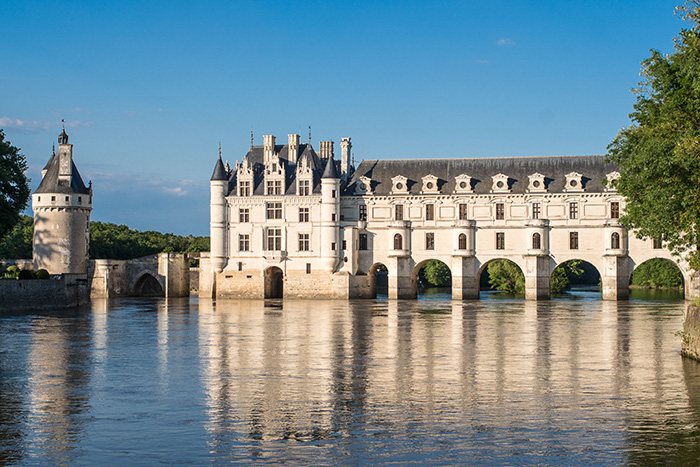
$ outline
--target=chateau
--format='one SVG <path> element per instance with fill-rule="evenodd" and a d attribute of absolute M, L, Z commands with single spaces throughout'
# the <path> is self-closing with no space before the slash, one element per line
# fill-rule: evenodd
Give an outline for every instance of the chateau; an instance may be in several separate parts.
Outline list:
<path fill-rule="evenodd" d="M 660 241 L 636 239 L 618 223 L 626 203 L 612 183 L 619 174 L 604 156 L 397 160 L 364 160 L 355 168 L 351 158 L 351 139 L 342 137 L 340 161 L 335 158 L 333 141 L 320 141 L 318 154 L 310 144 L 301 144 L 299 135 L 291 134 L 286 145 L 277 145 L 275 136 L 265 135 L 263 146 L 252 145 L 241 162 L 230 168 L 219 155 L 211 180 L 211 254 L 201 256 L 199 295 L 213 297 L 252 298 L 371 298 L 376 296 L 376 273 L 381 264 L 388 270 L 388 298 L 416 298 L 418 287 L 418 271 L 428 260 L 441 260 L 451 269 L 453 299 L 478 299 L 480 274 L 491 260 L 503 258 L 515 262 L 525 274 L 527 299 L 548 299 L 551 274 L 558 265 L 573 259 L 585 260 L 595 266 L 601 277 L 604 300 L 627 299 L 630 276 L 636 266 L 651 258 L 665 258 L 677 264 L 683 274 L 687 298 L 700 297 L 700 281 L 684 263 L 673 257 Z"/>

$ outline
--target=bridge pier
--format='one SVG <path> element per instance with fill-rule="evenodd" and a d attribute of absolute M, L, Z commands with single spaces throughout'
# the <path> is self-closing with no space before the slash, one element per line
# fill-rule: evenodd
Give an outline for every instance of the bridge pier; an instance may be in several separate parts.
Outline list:
<path fill-rule="evenodd" d="M 603 271 L 601 271 L 601 277 L 603 292 L 603 300 L 627 300 L 629 297 L 629 257 L 626 255 L 604 254 L 603 257 Z"/>
<path fill-rule="evenodd" d="M 412 272 L 411 259 L 408 254 L 389 256 L 388 272 L 388 299 L 412 299 L 416 298 L 416 292 L 413 290 L 411 276 Z"/>
<path fill-rule="evenodd" d="M 452 275 L 452 299 L 458 300 L 471 299 L 479 299 L 478 266 L 475 256 L 452 256 L 452 263 L 451 267 Z"/>
<path fill-rule="evenodd" d="M 525 296 L 526 300 L 548 300 L 550 297 L 550 276 L 549 267 L 550 257 L 542 255 L 524 255 L 525 265 Z"/>

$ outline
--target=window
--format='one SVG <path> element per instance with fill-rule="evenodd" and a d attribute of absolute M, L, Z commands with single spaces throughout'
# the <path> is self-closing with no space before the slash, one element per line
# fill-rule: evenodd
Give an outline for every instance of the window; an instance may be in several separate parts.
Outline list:
<path fill-rule="evenodd" d="M 266 219 L 282 219 L 282 202 L 273 202 L 271 203 L 266 203 Z"/>
<path fill-rule="evenodd" d="M 464 220 L 468 219 L 468 206 L 466 203 L 463 203 L 459 204 L 459 218 L 460 220 Z"/>
<path fill-rule="evenodd" d="M 336 198 L 337 194 L 336 190 L 332 190 L 332 198 Z"/>
<path fill-rule="evenodd" d="M 578 232 L 570 232 L 570 249 L 579 249 L 579 239 Z"/>
<path fill-rule="evenodd" d="M 306 263 L 306 274 L 311 274 L 311 263 Z"/>
<path fill-rule="evenodd" d="M 56 197 L 55 196 L 51 196 L 51 201 L 56 201 Z"/>
<path fill-rule="evenodd" d="M 299 180 L 299 193 L 297 193 L 301 196 L 309 196 L 310 194 L 310 181 L 308 180 Z"/>
<path fill-rule="evenodd" d="M 395 220 L 403 220 L 403 205 L 398 204 L 396 205 L 395 206 Z"/>
<path fill-rule="evenodd" d="M 239 251 L 250 251 L 250 239 L 249 234 L 239 234 L 238 238 L 239 240 Z"/>
<path fill-rule="evenodd" d="M 331 250 L 334 251 L 336 250 L 336 244 L 337 243 L 333 242 L 331 244 Z"/>
<path fill-rule="evenodd" d="M 434 233 L 426 233 L 425 242 L 425 249 L 428 250 L 434 250 L 435 242 Z"/>
<path fill-rule="evenodd" d="M 402 235 L 397 233 L 397 234 L 394 235 L 394 250 L 401 250 L 403 249 L 402 240 Z"/>
<path fill-rule="evenodd" d="M 336 220 L 336 213 L 332 213 L 332 217 L 331 215 L 332 219 L 331 217 L 332 222 L 335 222 Z"/>
<path fill-rule="evenodd" d="M 466 250 L 467 248 L 467 236 L 463 233 L 461 233 L 458 238 L 458 248 L 461 250 Z"/>
<path fill-rule="evenodd" d="M 281 251 L 282 247 L 281 245 L 282 241 L 281 230 L 280 228 L 267 228 L 265 231 L 265 242 L 266 250 L 271 251 Z"/>
<path fill-rule="evenodd" d="M 282 193 L 282 184 L 281 180 L 269 180 L 266 182 L 267 190 L 267 194 L 270 195 L 281 195 Z"/>
<path fill-rule="evenodd" d="M 435 216 L 434 209 L 434 204 L 427 204 L 425 207 L 425 219 L 428 220 L 434 220 Z"/>
<path fill-rule="evenodd" d="M 532 219 L 539 219 L 540 217 L 541 211 L 541 207 L 540 203 L 533 203 L 532 206 Z"/>
<path fill-rule="evenodd" d="M 82 204 L 82 198 L 80 195 L 78 198 L 78 204 Z"/>
<path fill-rule="evenodd" d="M 503 220 L 504 218 L 504 204 L 502 203 L 496 203 L 496 220 Z"/>
<path fill-rule="evenodd" d="M 342 250 L 346 250 L 347 248 L 347 244 L 346 240 L 342 240 Z"/>
<path fill-rule="evenodd" d="M 241 181 L 240 180 L 239 185 L 240 196 L 251 196 L 251 182 L 249 181 Z"/>
<path fill-rule="evenodd" d="M 578 217 L 578 203 L 576 202 L 573 202 L 569 203 L 569 218 L 572 219 L 577 219 Z"/>
<path fill-rule="evenodd" d="M 615 232 L 611 234 L 611 248 L 614 249 L 619 249 L 620 247 L 620 237 L 619 233 Z"/>
<path fill-rule="evenodd" d="M 534 233 L 532 237 L 532 249 L 538 250 L 541 249 L 541 235 L 538 233 Z"/>
<path fill-rule="evenodd" d="M 305 208 L 299 208 L 299 222 L 309 222 L 309 209 L 311 209 L 307 207 Z"/>
<path fill-rule="evenodd" d="M 242 271 L 243 267 L 243 263 L 238 261 L 237 266 L 238 271 Z"/>
<path fill-rule="evenodd" d="M 250 222 L 249 213 L 249 208 L 240 208 L 239 211 L 239 222 L 244 223 Z"/>
<path fill-rule="evenodd" d="M 505 233 L 503 232 L 496 232 L 496 249 L 499 250 L 504 250 L 505 248 Z"/>
<path fill-rule="evenodd" d="M 618 219 L 620 216 L 620 207 L 619 202 L 611 202 L 610 207 L 610 217 L 613 219 Z"/>
<path fill-rule="evenodd" d="M 653 248 L 656 249 L 662 249 L 663 247 L 663 243 L 662 238 L 658 237 L 657 237 L 653 239 Z"/>
<path fill-rule="evenodd" d="M 303 234 L 299 234 L 298 239 L 299 251 L 310 251 L 310 238 L 309 240 L 310 235 L 307 233 L 301 233 Z"/>
<path fill-rule="evenodd" d="M 367 219 L 367 206 L 365 205 L 360 205 L 359 208 L 359 213 L 358 217 L 360 221 L 366 221 Z"/>
<path fill-rule="evenodd" d="M 368 250 L 368 236 L 366 233 L 363 233 L 359 234 L 359 250 Z"/>
<path fill-rule="evenodd" d="M 65 201 L 68 202 L 69 200 L 69 196 L 65 196 Z"/>

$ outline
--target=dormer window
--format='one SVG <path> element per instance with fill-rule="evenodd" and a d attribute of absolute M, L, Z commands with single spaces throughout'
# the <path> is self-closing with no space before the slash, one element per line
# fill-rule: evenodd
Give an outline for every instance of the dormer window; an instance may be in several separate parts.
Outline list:
<path fill-rule="evenodd" d="M 399 175 L 392 178 L 392 192 L 395 194 L 408 194 L 407 180 L 409 179 L 403 176 Z"/>
<path fill-rule="evenodd" d="M 545 176 L 539 173 L 535 173 L 528 176 L 529 180 L 528 191 L 536 193 L 546 192 L 545 183 Z"/>
<path fill-rule="evenodd" d="M 564 176 L 566 179 L 564 190 L 568 192 L 582 192 L 583 190 L 582 175 L 576 172 L 572 172 Z"/>
<path fill-rule="evenodd" d="M 462 174 L 455 177 L 455 193 L 473 193 L 472 184 L 472 177 L 466 174 Z"/>
<path fill-rule="evenodd" d="M 360 176 L 358 180 L 356 181 L 355 192 L 357 194 L 363 195 L 367 195 L 372 194 L 371 181 L 370 177 L 364 176 Z"/>
<path fill-rule="evenodd" d="M 617 191 L 616 188 L 615 183 L 620 177 L 620 173 L 616 171 L 609 173 L 606 176 L 607 180 L 606 187 L 606 191 Z"/>
<path fill-rule="evenodd" d="M 492 192 L 497 193 L 506 193 L 510 191 L 509 186 L 509 178 L 506 174 L 499 173 L 499 174 L 492 176 L 493 183 L 492 184 Z"/>
<path fill-rule="evenodd" d="M 422 193 L 427 194 L 439 194 L 438 183 L 438 178 L 431 174 L 422 177 Z"/>

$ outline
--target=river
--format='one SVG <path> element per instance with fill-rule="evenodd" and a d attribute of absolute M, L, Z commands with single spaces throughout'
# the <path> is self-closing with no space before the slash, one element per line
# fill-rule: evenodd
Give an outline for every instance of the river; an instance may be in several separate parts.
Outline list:
<path fill-rule="evenodd" d="M 452 301 L 439 293 L 418 301 L 240 301 L 184 299 L 126 299 L 94 300 L 89 306 L 69 311 L 0 316 L 0 465 L 218 465 L 231 463 L 244 465 L 487 464 L 697 464 L 700 458 L 700 364 L 679 356 L 684 300 L 631 300 L 627 302 L 603 302 L 595 292 L 581 291 L 549 301 L 533 302 L 484 293 L 481 301 Z"/>

